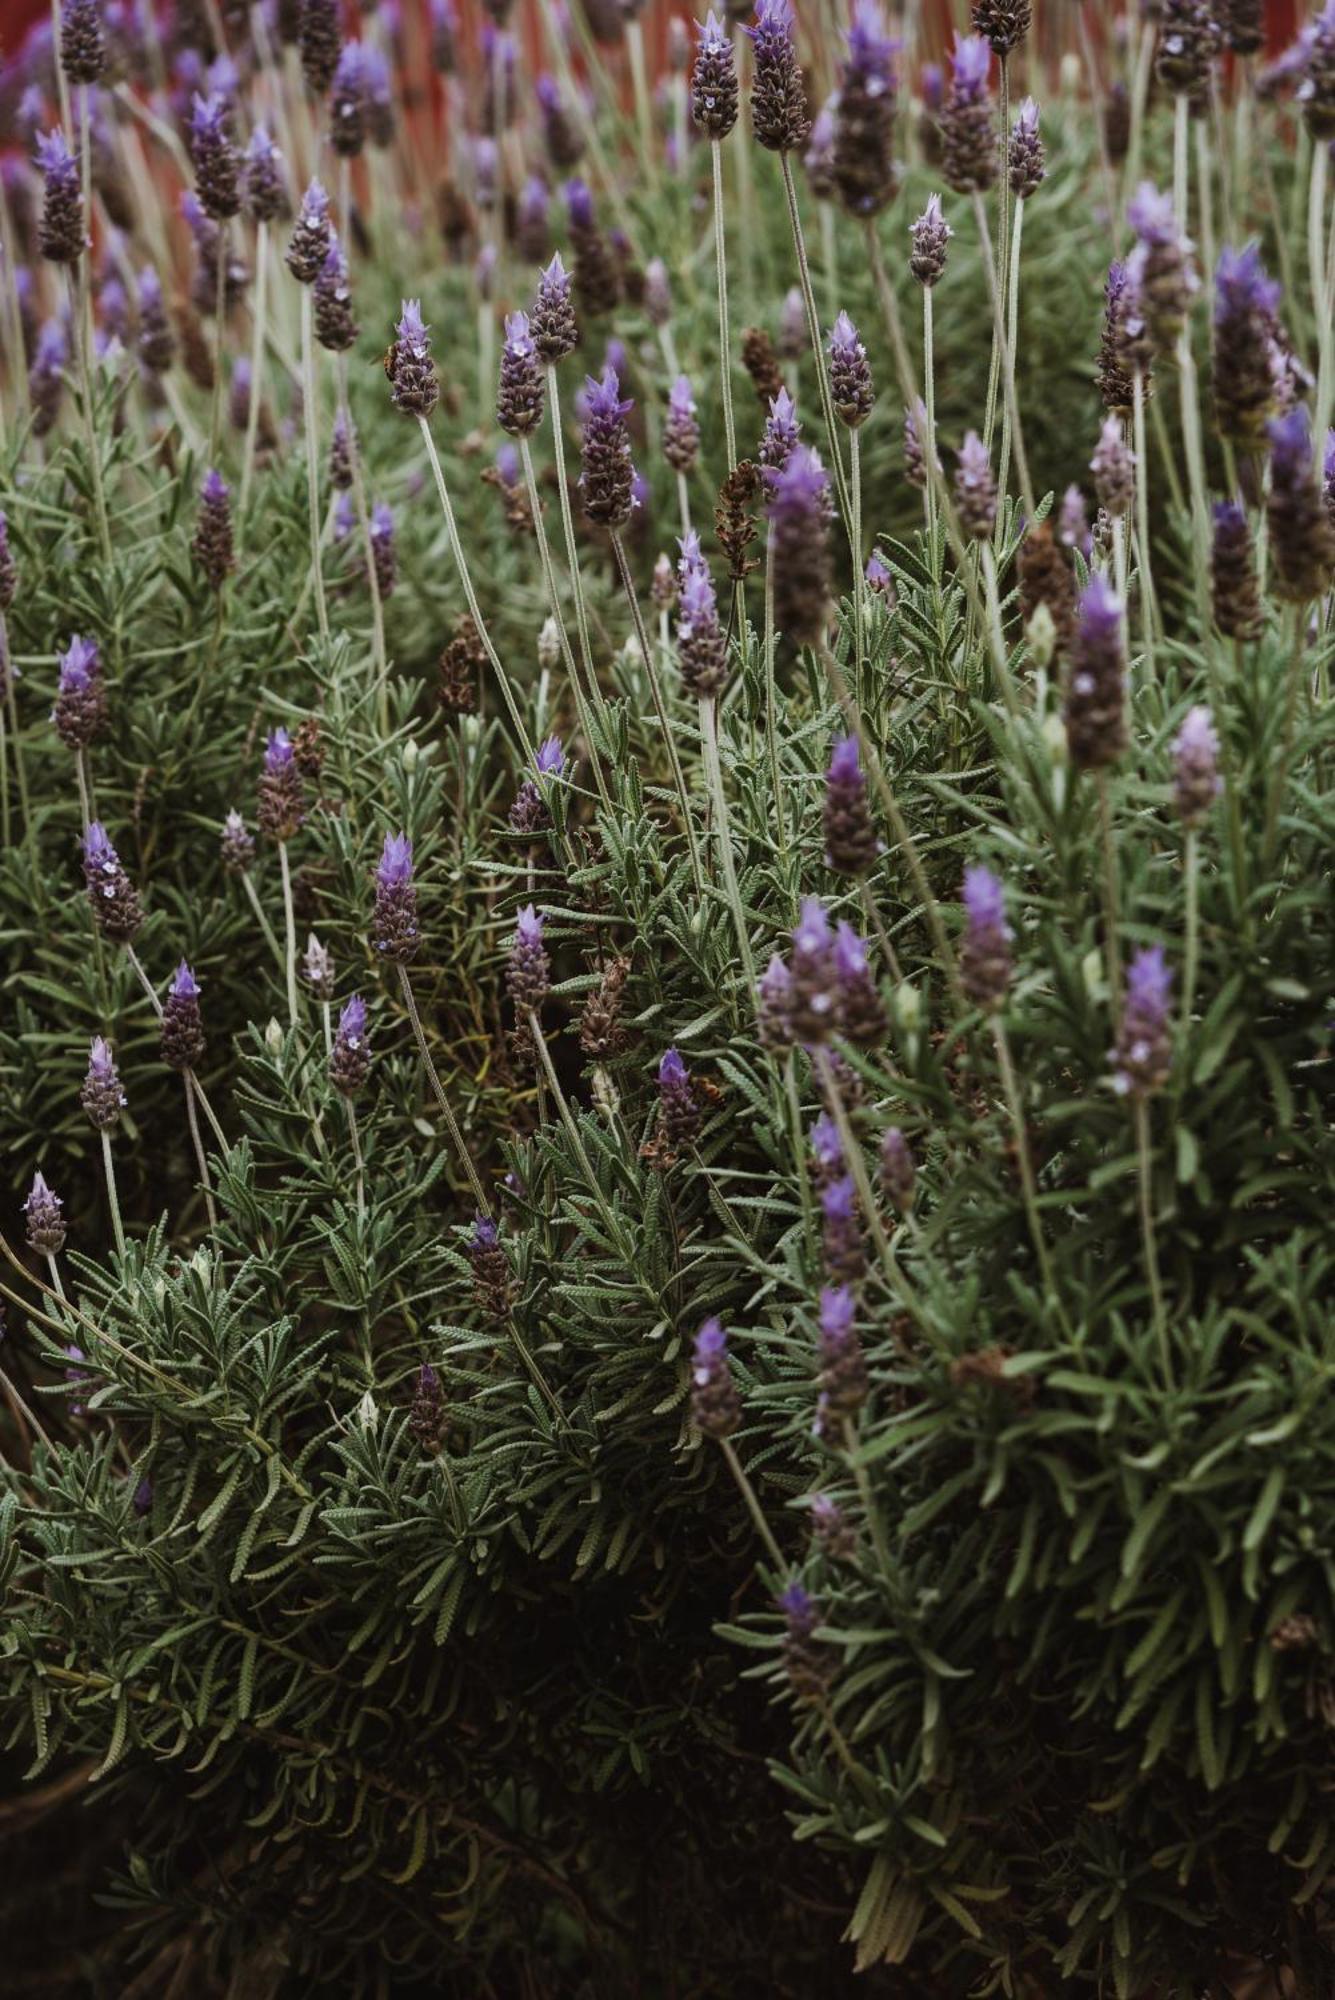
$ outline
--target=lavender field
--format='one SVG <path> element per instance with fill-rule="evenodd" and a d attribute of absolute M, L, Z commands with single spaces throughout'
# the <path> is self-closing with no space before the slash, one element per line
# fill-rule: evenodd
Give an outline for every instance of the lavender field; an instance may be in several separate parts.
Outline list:
<path fill-rule="evenodd" d="M 640 0 L 56 0 L 49 18 L 0 20 L 0 1933 L 4 1993 L 112 2000 L 828 2000 L 1331 2000 L 1335 1967 L 1335 0 L 1287 32 L 1245 2 L 764 0 L 700 18 Z"/>

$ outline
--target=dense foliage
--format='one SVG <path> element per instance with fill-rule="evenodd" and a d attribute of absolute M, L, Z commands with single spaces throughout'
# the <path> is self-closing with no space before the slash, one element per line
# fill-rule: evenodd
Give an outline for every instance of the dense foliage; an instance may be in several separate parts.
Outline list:
<path fill-rule="evenodd" d="M 1176 7 L 1093 34 L 1077 9 L 980 6 L 944 77 L 863 3 L 845 38 L 767 4 L 750 42 L 710 23 L 648 93 L 653 12 L 540 14 L 523 61 L 507 32 L 464 33 L 446 7 L 366 13 L 350 57 L 337 7 L 118 11 L 78 0 L 5 71 L 3 356 L 0 1125 L 6 1142 L 0 1364 L 0 1917 L 14 1993 L 590 1995 L 1226 1995 L 1268 1972 L 1313 1997 L 1335 1985 L 1329 1737 L 1335 1718 L 1335 1299 L 1334 450 L 1321 469 L 1335 378 L 1335 12 L 1264 73 L 1249 10 Z M 548 366 L 565 301 L 554 249 L 573 267 L 578 350 Z"/>

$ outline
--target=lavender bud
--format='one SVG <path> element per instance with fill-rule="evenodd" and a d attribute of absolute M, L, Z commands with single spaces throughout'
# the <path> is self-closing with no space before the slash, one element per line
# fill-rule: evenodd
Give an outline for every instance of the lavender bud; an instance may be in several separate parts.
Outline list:
<path fill-rule="evenodd" d="M 1165 962 L 1163 949 L 1157 946 L 1139 951 L 1127 967 L 1125 1001 L 1113 1059 L 1116 1065 L 1112 1086 L 1120 1094 L 1142 1099 L 1163 1087 L 1171 1073 L 1172 1055 L 1169 1015 L 1172 974 Z"/>
<path fill-rule="evenodd" d="M 60 11 L 60 63 L 69 84 L 88 85 L 99 83 L 106 69 L 106 40 L 97 0 L 62 0 Z"/>
<path fill-rule="evenodd" d="M 585 149 L 585 140 L 581 117 L 567 105 L 560 87 L 552 76 L 544 74 L 538 77 L 534 87 L 542 123 L 544 142 L 553 167 L 560 173 L 566 173 L 578 163 Z"/>
<path fill-rule="evenodd" d="M 86 231 L 78 161 L 70 150 L 62 131 L 54 129 L 38 138 L 36 145 L 36 161 L 43 177 L 43 205 L 39 228 L 39 246 L 42 256 L 51 262 L 71 264 L 77 261 L 86 247 Z"/>
<path fill-rule="evenodd" d="M 62 742 L 75 754 L 84 749 L 106 728 L 107 702 L 99 651 L 94 641 L 76 635 L 63 655 L 58 656 L 59 675 L 57 692 L 51 718 Z"/>
<path fill-rule="evenodd" d="M 1219 741 L 1208 707 L 1195 706 L 1187 712 L 1173 745 L 1174 763 L 1174 807 L 1185 826 L 1190 827 L 1204 817 L 1223 787 L 1217 769 Z"/>
<path fill-rule="evenodd" d="M 796 645 L 823 643 L 829 605 L 831 563 L 828 539 L 828 481 L 817 452 L 801 444 L 795 445 L 783 466 L 767 475 L 769 491 L 768 516 L 772 536 L 776 623 Z"/>
<path fill-rule="evenodd" d="M 804 300 L 799 287 L 790 287 L 786 293 L 780 311 L 777 345 L 780 355 L 787 360 L 796 361 L 806 352 L 809 342 Z"/>
<path fill-rule="evenodd" d="M 984 193 L 994 184 L 998 169 L 998 139 L 989 89 L 991 54 L 988 43 L 979 36 L 957 37 L 951 59 L 951 83 L 940 121 L 943 143 L 943 174 L 949 188 L 960 194 Z"/>
<path fill-rule="evenodd" d="M 302 961 L 302 975 L 315 998 L 323 1004 L 333 1000 L 335 986 L 335 975 L 332 955 L 313 931 L 309 935 Z"/>
<path fill-rule="evenodd" d="M 967 997 L 984 1012 L 996 1012 L 1002 1005 L 1013 976 L 1012 932 L 1005 915 L 1004 891 L 1000 880 L 984 867 L 969 867 L 965 873 L 963 891 L 966 925 L 960 956 L 961 984 Z"/>
<path fill-rule="evenodd" d="M 202 483 L 200 505 L 195 533 L 191 544 L 192 554 L 211 589 L 218 591 L 235 566 L 230 505 L 230 489 L 217 470 L 209 470 Z"/>
<path fill-rule="evenodd" d="M 138 284 L 139 324 L 137 351 L 142 366 L 150 376 L 162 375 L 170 367 L 175 351 L 175 342 L 163 300 L 160 282 L 155 271 L 146 267 L 140 274 Z"/>
<path fill-rule="evenodd" d="M 822 1217 L 822 1256 L 827 1274 L 840 1288 L 859 1283 L 866 1272 L 866 1252 L 854 1183 L 851 1176 L 844 1176 L 829 1184 L 821 1193 L 820 1202 Z"/>
<path fill-rule="evenodd" d="M 520 194 L 516 209 L 516 244 L 520 254 L 527 262 L 540 263 L 548 257 L 551 249 L 550 212 L 550 198 L 547 185 L 540 175 L 533 174 L 528 177 Z"/>
<path fill-rule="evenodd" d="M 822 108 L 813 122 L 803 158 L 803 165 L 813 197 L 820 201 L 832 201 L 838 193 L 838 184 L 835 175 L 835 152 L 837 140 L 838 93 L 834 93 Z"/>
<path fill-rule="evenodd" d="M 150 1480 L 145 1476 L 138 1481 L 132 1499 L 133 1510 L 138 1517 L 142 1518 L 150 1513 L 153 1500 L 153 1488 Z"/>
<path fill-rule="evenodd" d="M 894 156 L 894 129 L 898 83 L 895 61 L 901 43 L 887 34 L 879 0 L 855 0 L 840 76 L 829 173 L 843 205 L 851 215 L 864 219 L 878 214 L 894 196 L 899 178 Z"/>
<path fill-rule="evenodd" d="M 900 1215 L 909 1213 L 914 1204 L 917 1170 L 912 1152 L 900 1128 L 891 1126 L 883 1133 L 880 1150 L 880 1175 L 882 1188 L 891 1204 Z"/>
<path fill-rule="evenodd" d="M 361 42 L 354 40 L 345 45 L 339 57 L 332 80 L 330 103 L 330 144 L 340 157 L 353 158 L 362 151 L 365 137 L 367 98 L 364 53 Z"/>
<path fill-rule="evenodd" d="M 502 1325 L 508 1317 L 512 1298 L 512 1288 L 508 1263 L 499 1242 L 499 1228 L 493 1220 L 479 1213 L 476 1217 L 466 1252 L 473 1271 L 475 1300 L 483 1315 L 493 1324 Z"/>
<path fill-rule="evenodd" d="M 912 276 L 922 285 L 929 288 L 939 282 L 946 269 L 948 243 L 954 233 L 944 219 L 940 194 L 933 193 L 928 199 L 923 212 L 911 226 L 912 245 L 909 262 Z"/>
<path fill-rule="evenodd" d="M 926 409 L 919 398 L 912 409 L 905 408 L 903 426 L 904 475 L 908 484 L 920 491 L 926 488 L 929 475 L 924 441 L 928 430 Z M 935 469 L 939 472 L 940 467 L 938 459 Z"/>
<path fill-rule="evenodd" d="M 223 823 L 220 841 L 220 855 L 225 872 L 237 875 L 245 874 L 253 864 L 255 853 L 255 843 L 241 815 L 233 809 L 228 812 Z"/>
<path fill-rule="evenodd" d="M 1335 562 L 1335 530 L 1327 516 L 1322 495 L 1316 481 L 1308 414 L 1301 406 L 1268 424 L 1271 478 L 1267 512 L 1277 594 L 1289 602 L 1302 603 L 1320 597 L 1328 587 Z"/>
<path fill-rule="evenodd" d="M 378 502 L 372 507 L 369 524 L 369 542 L 377 592 L 382 604 L 388 601 L 395 589 L 398 578 L 395 522 L 391 508 L 386 503 Z"/>
<path fill-rule="evenodd" d="M 1224 635 L 1244 641 L 1258 637 L 1264 625 L 1250 527 L 1244 509 L 1236 502 L 1221 502 L 1214 505 L 1211 556 L 1211 593 L 1214 622 Z"/>
<path fill-rule="evenodd" d="M 1163 87 L 1174 94 L 1186 94 L 1195 104 L 1208 97 L 1211 66 L 1218 44 L 1218 29 L 1207 0 L 1160 0 L 1160 19 L 1155 62 L 1156 78 Z"/>
<path fill-rule="evenodd" d="M 512 945 L 507 966 L 507 987 L 518 1014 L 522 1015 L 539 1010 L 550 986 L 550 964 L 543 942 L 543 919 L 530 903 L 518 912 L 515 940 Z"/>
<path fill-rule="evenodd" d="M 753 45 L 753 71 L 751 105 L 753 133 L 759 145 L 780 153 L 801 147 L 810 128 L 804 78 L 796 53 L 793 11 L 789 0 L 757 0 L 755 26 L 747 30 Z"/>
<path fill-rule="evenodd" d="M 1178 229 L 1170 196 L 1159 193 L 1150 182 L 1142 183 L 1127 206 L 1127 218 L 1138 240 L 1127 264 L 1128 318 L 1138 311 L 1150 347 L 1159 355 L 1170 353 L 1184 327 L 1198 283 L 1191 261 L 1191 245 Z"/>
<path fill-rule="evenodd" d="M 99 1036 L 92 1039 L 87 1073 L 80 1094 L 81 1105 L 92 1126 L 99 1132 L 108 1132 L 116 1126 L 127 1100 L 124 1093 L 111 1050 L 105 1039 Z"/>
<path fill-rule="evenodd" d="M 1316 144 L 1328 144 L 1335 140 L 1335 5 L 1328 3 L 1308 27 L 1305 39 L 1305 61 L 1302 76 L 1295 93 L 1308 131 Z"/>
<path fill-rule="evenodd" d="M 567 183 L 565 190 L 573 263 L 573 284 L 585 319 L 597 319 L 613 311 L 621 299 L 622 279 L 618 263 L 596 220 L 591 192 L 584 181 L 576 179 Z"/>
<path fill-rule="evenodd" d="M 832 1443 L 842 1443 L 842 1427 L 854 1418 L 866 1399 L 869 1388 L 865 1359 L 855 1326 L 856 1297 L 848 1282 L 823 1288 L 819 1303 L 819 1361 L 820 1365 L 822 1434 Z M 838 1206 L 857 1221 L 852 1179 L 835 1184 L 841 1190 Z"/>
<path fill-rule="evenodd" d="M 300 208 L 285 255 L 288 270 L 302 284 L 313 284 L 322 270 L 332 239 L 329 211 L 329 197 L 319 180 L 312 180 L 303 195 Z"/>
<path fill-rule="evenodd" d="M 183 1071 L 197 1068 L 206 1046 L 199 1003 L 199 987 L 188 964 L 182 959 L 173 978 L 163 1009 L 160 1026 L 160 1052 L 164 1061 L 171 1067 Z"/>
<path fill-rule="evenodd" d="M 826 864 L 837 873 L 850 876 L 862 875 L 872 866 L 880 847 L 869 806 L 866 779 L 862 770 L 857 737 L 844 735 L 835 741 L 826 775 L 823 815 Z"/>
<path fill-rule="evenodd" d="M 435 1369 L 425 1361 L 420 1367 L 408 1418 L 408 1430 L 422 1451 L 431 1457 L 438 1453 L 442 1442 L 446 1419 L 445 1398 Z"/>
<path fill-rule="evenodd" d="M 231 107 L 226 97 L 216 92 L 206 98 L 195 94 L 189 128 L 190 155 L 195 172 L 198 198 L 204 213 L 216 222 L 236 215 L 240 208 L 240 161 L 231 135 Z"/>
<path fill-rule="evenodd" d="M 535 348 L 549 366 L 560 362 L 577 344 L 578 332 L 571 302 L 571 281 L 557 253 L 542 273 L 529 323 L 530 332 Z"/>
<path fill-rule="evenodd" d="M 885 1037 L 888 1021 L 871 969 L 869 952 L 865 942 L 849 924 L 841 921 L 836 930 L 835 965 L 838 987 L 839 1028 L 844 1039 L 860 1047 L 873 1047 Z"/>
<path fill-rule="evenodd" d="M 337 236 L 331 232 L 330 246 L 313 287 L 314 327 L 317 340 L 328 352 L 345 352 L 355 344 L 360 330 L 352 312 L 348 267 Z"/>
<path fill-rule="evenodd" d="M 66 1240 L 66 1227 L 62 1215 L 63 1202 L 51 1189 L 42 1174 L 37 1172 L 23 1207 L 27 1223 L 27 1244 L 36 1254 L 51 1257 L 58 1255 Z"/>
<path fill-rule="evenodd" d="M 1084 497 L 1078 486 L 1071 484 L 1064 492 L 1058 515 L 1057 528 L 1058 540 L 1065 549 L 1079 551 L 1088 564 L 1092 553 L 1092 540 Z"/>
<path fill-rule="evenodd" d="M 1133 409 L 1134 395 L 1132 356 L 1128 352 L 1126 323 L 1130 306 L 1129 280 L 1126 265 L 1119 260 L 1110 265 L 1105 286 L 1105 312 L 1097 362 L 1096 383 L 1106 410 L 1124 416 Z"/>
<path fill-rule="evenodd" d="M 836 1502 L 827 1495 L 819 1494 L 812 1499 L 811 1514 L 813 1537 L 820 1552 L 833 1562 L 850 1562 L 856 1554 L 857 1546 L 856 1531 Z"/>
<path fill-rule="evenodd" d="M 698 45 L 690 86 L 691 113 L 695 124 L 714 141 L 727 137 L 738 116 L 738 89 L 732 42 L 725 26 L 711 10 L 703 26 L 698 29 Z"/>
<path fill-rule="evenodd" d="M 1216 270 L 1212 367 L 1214 408 L 1220 435 L 1248 451 L 1264 448 L 1266 425 L 1275 404 L 1275 385 L 1271 357 L 1281 287 L 1267 278 L 1254 244 L 1239 252 L 1223 251 Z"/>
<path fill-rule="evenodd" d="M 369 1073 L 371 1058 L 367 1033 L 367 1009 L 360 995 L 353 995 L 342 1008 L 328 1063 L 328 1073 L 331 1084 L 343 1096 L 351 1098 L 361 1092 Z"/>
<path fill-rule="evenodd" d="M 840 999 L 834 935 L 826 911 L 818 898 L 807 898 L 802 901 L 799 923 L 792 933 L 792 956 L 788 1015 L 793 1037 L 808 1045 L 826 1041 L 838 1024 Z"/>
<path fill-rule="evenodd" d="M 139 932 L 143 919 L 139 897 L 102 825 L 94 820 L 84 831 L 82 848 L 83 870 L 92 918 L 96 929 L 112 943 L 127 943 Z"/>
<path fill-rule="evenodd" d="M 1100 769 L 1116 762 L 1127 748 L 1126 697 L 1126 661 L 1121 602 L 1102 575 L 1093 576 L 1080 599 L 1075 636 L 1071 646 L 1064 716 L 1068 749 L 1073 764 L 1079 769 Z"/>
<path fill-rule="evenodd" d="M 529 317 L 520 311 L 506 316 L 505 339 L 501 356 L 496 417 L 501 428 L 513 436 L 529 437 L 540 425 L 544 406 L 544 381 L 541 360 L 531 334 Z"/>
<path fill-rule="evenodd" d="M 1008 150 L 1008 175 L 1010 188 L 1017 200 L 1026 200 L 1036 192 L 1046 176 L 1045 151 L 1039 132 L 1039 109 L 1033 98 L 1026 98 L 1012 128 Z"/>
<path fill-rule="evenodd" d="M 816 1641 L 813 1635 L 821 1622 L 819 1610 L 801 1585 L 794 1580 L 776 1600 L 786 1619 L 782 1653 L 783 1663 L 790 1686 L 800 1699 L 815 1702 L 823 1700 L 837 1664 L 833 1649 Z"/>
<path fill-rule="evenodd" d="M 404 300 L 388 364 L 394 406 L 407 415 L 422 418 L 428 417 L 435 407 L 439 392 L 435 368 L 431 356 L 428 331 L 422 320 L 419 300 Z"/>
<path fill-rule="evenodd" d="M 676 1048 L 669 1048 L 662 1057 L 658 1066 L 659 1122 L 663 1136 L 672 1151 L 692 1145 L 698 1136 L 702 1121 L 701 1110 L 690 1072 Z"/>
<path fill-rule="evenodd" d="M 795 1039 L 794 1015 L 796 1002 L 795 985 L 789 968 L 778 954 L 774 954 L 757 982 L 757 1031 L 762 1046 L 770 1050 L 782 1050 L 792 1046 Z"/>
<path fill-rule="evenodd" d="M 812 1125 L 810 1137 L 812 1157 L 812 1177 L 818 1190 L 843 1177 L 847 1170 L 842 1142 L 836 1122 L 825 1112 Z"/>
<path fill-rule="evenodd" d="M 520 787 L 509 812 L 509 824 L 512 831 L 530 839 L 552 827 L 552 817 L 541 781 L 560 778 L 565 769 L 565 757 L 560 738 L 554 735 L 547 738 L 534 754 L 536 777 L 526 777 Z"/>
<path fill-rule="evenodd" d="M 984 38 L 998 57 L 1003 58 L 1009 55 L 1028 33 L 1031 20 L 1030 0 L 972 0 L 972 25 L 976 34 Z"/>
<path fill-rule="evenodd" d="M 875 401 L 872 377 L 865 347 L 847 313 L 841 311 L 829 336 L 830 368 L 830 385 L 835 411 L 848 428 L 857 428 L 870 414 Z"/>
<path fill-rule="evenodd" d="M 732 1435 L 739 1427 L 742 1416 L 742 1405 L 729 1365 L 726 1334 L 719 1319 L 710 1317 L 701 1325 L 695 1337 L 691 1373 L 691 1417 L 696 1429 L 704 1436 L 719 1439 Z"/>
<path fill-rule="evenodd" d="M 652 326 L 660 328 L 669 324 L 673 314 L 673 303 L 669 277 L 666 265 L 662 258 L 654 258 L 646 265 L 644 303 L 646 314 Z"/>
<path fill-rule="evenodd" d="M 719 619 L 715 588 L 707 567 L 684 554 L 679 567 L 679 605 L 676 634 L 679 670 L 685 690 L 703 699 L 715 697 L 726 683 L 728 671 L 728 640 Z"/>
<path fill-rule="evenodd" d="M 273 221 L 285 212 L 287 206 L 283 157 L 264 126 L 257 124 L 253 129 L 246 154 L 244 176 L 244 200 L 247 211 L 257 223 Z"/>
<path fill-rule="evenodd" d="M 671 468 L 683 474 L 689 473 L 697 462 L 700 444 L 700 431 L 689 379 L 680 374 L 672 384 L 662 436 L 663 453 Z"/>
<path fill-rule="evenodd" d="M 1111 518 L 1117 519 L 1129 513 L 1134 503 L 1136 458 L 1125 443 L 1121 421 L 1115 416 L 1109 416 L 1102 426 L 1098 444 L 1089 464 L 1099 504 Z"/>
<path fill-rule="evenodd" d="M 297 43 L 303 76 L 312 95 L 322 97 L 329 91 L 338 63 L 341 45 L 339 0 L 300 0 L 300 7 Z"/>
<path fill-rule="evenodd" d="M 301 774 L 296 762 L 293 743 L 287 731 L 280 727 L 272 732 L 268 739 L 258 789 L 257 818 L 261 833 L 280 842 L 291 839 L 299 830 L 305 819 Z"/>
<path fill-rule="evenodd" d="M 864 579 L 867 588 L 873 596 L 883 602 L 887 610 L 893 610 L 897 601 L 892 572 L 878 550 L 873 550 L 865 566 Z"/>
<path fill-rule="evenodd" d="M 416 892 L 413 880 L 413 852 L 411 840 L 404 834 L 386 834 L 375 878 L 375 899 L 372 924 L 375 949 L 384 957 L 395 963 L 406 964 L 414 957 L 420 941 Z"/>
<path fill-rule="evenodd" d="M 757 454 L 758 464 L 767 471 L 776 472 L 785 466 L 799 441 L 801 426 L 796 414 L 793 398 L 784 386 L 769 402 L 769 412 Z"/>
<path fill-rule="evenodd" d="M 981 541 L 990 539 L 995 527 L 997 504 L 997 488 L 987 451 L 975 431 L 969 431 L 958 453 L 955 481 L 955 499 L 961 527 L 966 534 Z"/>
<path fill-rule="evenodd" d="M 329 459 L 329 476 L 331 485 L 340 493 L 348 491 L 353 483 L 353 453 L 356 446 L 356 433 L 344 409 L 339 409 L 335 416 L 331 436 Z"/>
<path fill-rule="evenodd" d="M 585 512 L 593 522 L 616 532 L 630 519 L 633 501 L 632 489 L 634 474 L 630 439 L 625 420 L 634 403 L 620 397 L 617 373 L 606 367 L 600 380 L 586 377 L 586 403 L 581 442 L 581 484 Z"/>

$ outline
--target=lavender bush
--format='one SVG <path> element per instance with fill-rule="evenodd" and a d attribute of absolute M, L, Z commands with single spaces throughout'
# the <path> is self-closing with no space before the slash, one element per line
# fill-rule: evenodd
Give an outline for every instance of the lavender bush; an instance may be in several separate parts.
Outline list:
<path fill-rule="evenodd" d="M 938 62 L 920 17 L 857 0 L 835 38 L 807 7 L 660 20 L 654 8 L 393 7 L 65 4 L 0 69 L 0 1118 L 0 1722 L 7 1990 L 77 1995 L 896 1996 L 1325 1996 L 1335 1989 L 1335 1814 L 1323 1776 L 1335 1714 L 1331 1356 L 1335 1169 L 1335 433 L 1335 10 L 1266 53 L 1259 9 L 1145 8 L 1091 33 L 1078 8 L 987 4 Z"/>

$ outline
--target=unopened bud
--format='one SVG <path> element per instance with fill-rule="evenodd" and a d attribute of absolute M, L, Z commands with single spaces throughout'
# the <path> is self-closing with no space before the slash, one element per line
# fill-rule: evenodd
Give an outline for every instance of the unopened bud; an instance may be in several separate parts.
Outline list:
<path fill-rule="evenodd" d="M 560 659 L 560 645 L 559 630 L 555 618 L 549 615 L 545 620 L 539 632 L 537 644 L 538 663 L 543 670 L 550 672 L 556 668 Z"/>
<path fill-rule="evenodd" d="M 1042 669 L 1048 669 L 1054 656 L 1058 637 L 1056 624 L 1047 602 L 1039 602 L 1025 626 L 1025 637 L 1035 664 Z"/>

